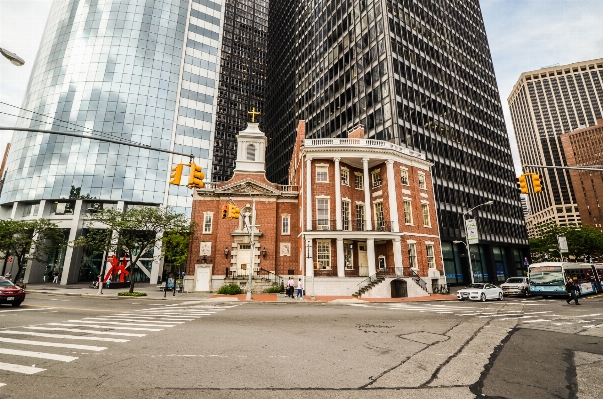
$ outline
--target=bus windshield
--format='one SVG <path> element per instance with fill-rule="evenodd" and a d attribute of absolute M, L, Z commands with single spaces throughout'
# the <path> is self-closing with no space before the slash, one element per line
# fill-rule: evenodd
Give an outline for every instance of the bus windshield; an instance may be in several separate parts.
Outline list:
<path fill-rule="evenodd" d="M 539 271 L 530 273 L 530 285 L 535 286 L 564 286 L 564 280 L 563 275 L 561 271 L 555 272 Z"/>

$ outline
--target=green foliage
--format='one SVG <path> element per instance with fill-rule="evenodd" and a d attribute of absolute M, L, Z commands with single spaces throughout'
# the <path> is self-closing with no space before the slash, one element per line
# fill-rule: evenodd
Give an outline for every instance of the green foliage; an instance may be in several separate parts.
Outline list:
<path fill-rule="evenodd" d="M 241 289 L 239 285 L 232 283 L 234 284 L 224 285 L 219 288 L 217 292 L 219 294 L 232 295 L 236 295 L 241 294 Z"/>
<path fill-rule="evenodd" d="M 274 285 L 266 290 L 267 293 L 280 293 L 281 291 L 281 287 L 277 285 Z"/>
<path fill-rule="evenodd" d="M 45 219 L 39 219 L 32 221 L 6 220 L 0 220 L 0 251 L 14 257 L 17 262 L 18 270 L 13 277 L 13 282 L 18 279 L 24 266 L 28 261 L 33 260 L 43 262 L 48 254 L 52 251 L 64 245 L 63 230 L 59 229 L 57 225 Z"/>
<path fill-rule="evenodd" d="M 174 212 L 169 208 L 142 206 L 140 207 L 129 207 L 124 211 L 114 208 L 101 210 L 95 213 L 89 214 L 84 226 L 91 228 L 87 234 L 74 241 L 73 245 L 85 247 L 94 252 L 100 252 L 115 253 L 120 257 L 126 254 L 130 257 L 130 273 L 134 273 L 139 260 L 144 257 L 153 257 L 153 249 L 159 248 L 163 239 L 162 235 L 167 231 L 174 235 L 182 234 L 186 235 L 191 229 L 190 222 L 184 215 Z M 135 279 L 131 277 L 129 293 L 134 292 Z M 105 225 L 107 229 L 93 229 L 98 223 Z"/>
<path fill-rule="evenodd" d="M 163 236 L 163 249 L 166 262 L 172 263 L 179 266 L 186 262 L 189 250 L 190 238 L 194 231 L 194 224 L 192 223 L 187 226 L 189 228 L 184 228 L 178 231 L 168 231 Z"/>
<path fill-rule="evenodd" d="M 568 259 L 579 261 L 589 261 L 589 257 L 598 258 L 603 257 L 603 232 L 591 226 L 581 226 L 577 227 L 559 226 L 550 224 L 541 228 L 539 232 L 539 237 L 530 239 L 530 249 L 533 262 L 540 262 L 550 260 L 560 261 L 560 257 L 557 236 L 565 236 L 567 240 L 569 253 L 564 253 L 564 259 Z"/>
<path fill-rule="evenodd" d="M 118 296 L 137 297 L 147 296 L 147 294 L 143 292 L 121 292 L 117 294 L 119 295 Z"/>

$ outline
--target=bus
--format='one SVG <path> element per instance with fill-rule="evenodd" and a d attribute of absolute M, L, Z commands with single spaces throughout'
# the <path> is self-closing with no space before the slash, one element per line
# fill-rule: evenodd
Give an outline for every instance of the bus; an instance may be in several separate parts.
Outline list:
<path fill-rule="evenodd" d="M 568 293 L 564 288 L 567 277 L 570 277 L 578 287 L 581 295 L 586 295 L 599 292 L 603 292 L 603 264 L 578 263 L 560 262 L 544 262 L 529 265 L 530 295 L 540 295 L 544 298 L 555 297 L 567 297 Z"/>

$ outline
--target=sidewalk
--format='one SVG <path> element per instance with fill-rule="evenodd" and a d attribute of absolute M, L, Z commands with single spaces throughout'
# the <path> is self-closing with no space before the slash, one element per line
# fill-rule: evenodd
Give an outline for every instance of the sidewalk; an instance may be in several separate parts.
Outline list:
<path fill-rule="evenodd" d="M 148 296 L 140 297 L 118 297 L 118 292 L 126 292 L 129 288 L 104 288 L 102 296 L 98 294 L 98 289 L 89 288 L 87 284 L 77 284 L 65 286 L 49 283 L 43 284 L 27 284 L 26 293 L 34 293 L 52 295 L 84 296 L 113 299 L 138 299 L 167 300 L 196 301 L 221 302 L 246 302 L 246 294 L 234 295 L 221 295 L 203 292 L 176 293 L 159 291 L 157 287 L 146 284 L 141 284 L 135 287 L 136 292 L 145 292 Z M 444 301 L 455 300 L 456 296 L 435 294 L 425 297 L 397 298 L 357 298 L 349 296 L 316 296 L 314 302 L 308 294 L 302 300 L 289 298 L 284 294 L 252 294 L 252 302 L 281 302 L 298 303 L 303 302 L 308 303 L 361 303 L 372 302 L 376 303 L 383 302 L 432 301 Z"/>

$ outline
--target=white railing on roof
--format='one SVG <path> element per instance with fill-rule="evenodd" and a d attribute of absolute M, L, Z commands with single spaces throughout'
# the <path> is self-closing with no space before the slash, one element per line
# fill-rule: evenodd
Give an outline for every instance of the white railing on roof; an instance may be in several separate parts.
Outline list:
<path fill-rule="evenodd" d="M 297 192 L 298 190 L 298 186 L 296 185 L 279 185 L 278 187 L 280 191 L 285 192 Z"/>
<path fill-rule="evenodd" d="M 371 139 L 347 138 L 322 138 L 318 139 L 304 139 L 304 147 L 334 147 L 349 146 L 368 147 L 386 149 L 392 150 L 403 154 L 425 160 L 425 155 L 419 152 L 391 143 L 387 141 Z"/>

